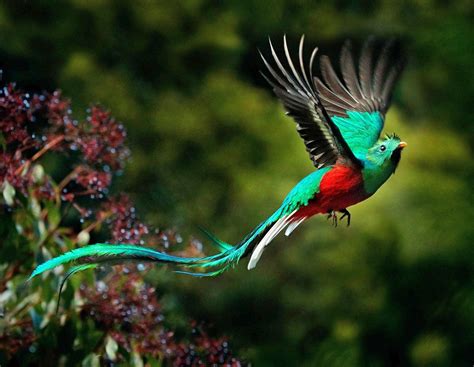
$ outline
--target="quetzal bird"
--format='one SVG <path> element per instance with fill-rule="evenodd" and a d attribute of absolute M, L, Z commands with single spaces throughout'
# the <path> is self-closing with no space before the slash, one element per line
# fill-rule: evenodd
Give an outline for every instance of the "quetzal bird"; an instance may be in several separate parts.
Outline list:
<path fill-rule="evenodd" d="M 220 252 L 212 256 L 188 258 L 174 256 L 145 247 L 127 244 L 96 244 L 75 249 L 43 263 L 33 271 L 31 278 L 63 264 L 74 263 L 64 279 L 81 270 L 93 268 L 102 263 L 114 263 L 129 260 L 174 264 L 185 268 L 177 272 L 199 276 L 213 276 L 221 273 L 238 262 L 242 257 L 249 256 L 248 270 L 255 267 L 267 245 L 282 231 L 288 236 L 304 221 L 316 214 L 328 215 L 337 225 L 337 211 L 350 222 L 350 215 L 347 208 L 368 198 L 376 192 L 395 171 L 406 143 L 394 134 L 380 138 L 386 113 L 389 107 L 393 88 L 403 68 L 404 61 L 400 58 L 392 41 L 379 46 L 371 37 L 364 44 L 356 67 L 349 42 L 345 43 L 340 54 L 340 69 L 342 80 L 335 72 L 329 58 L 325 55 L 320 58 L 321 77 L 313 77 L 312 71 L 317 49 L 312 50 L 308 67 L 303 62 L 304 35 L 299 43 L 298 64 L 294 64 L 284 36 L 283 48 L 286 60 L 281 61 L 270 42 L 273 66 L 261 55 L 268 72 L 265 77 L 282 103 L 288 115 L 296 122 L 297 131 L 304 143 L 316 170 L 301 180 L 288 194 L 279 208 L 234 247 L 207 233 Z"/>

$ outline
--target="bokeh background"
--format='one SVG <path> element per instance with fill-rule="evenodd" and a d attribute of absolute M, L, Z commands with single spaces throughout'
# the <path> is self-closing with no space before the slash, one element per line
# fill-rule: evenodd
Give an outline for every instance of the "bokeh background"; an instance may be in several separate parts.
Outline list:
<path fill-rule="evenodd" d="M 245 260 L 234 270 L 214 279 L 197 279 L 174 275 L 162 268 L 154 270 L 146 279 L 158 289 L 167 290 L 167 311 L 204 321 L 232 340 L 234 350 L 256 366 L 468 366 L 474 364 L 474 196 L 473 132 L 474 58 L 473 1 L 444 2 L 432 0 L 381 1 L 217 1 L 195 0 L 179 1 L 72 0 L 66 1 L 3 1 L 0 5 L 0 60 L 4 80 L 17 82 L 23 90 L 59 90 L 72 99 L 74 114 L 81 116 L 92 101 L 107 106 L 126 127 L 132 158 L 113 190 L 130 192 L 141 216 L 160 228 L 174 227 L 188 236 L 199 235 L 195 225 L 202 225 L 228 242 L 236 242 L 273 211 L 293 185 L 314 169 L 291 122 L 258 72 L 263 66 L 256 49 L 268 54 L 268 36 L 280 47 L 284 33 L 295 51 L 300 34 L 306 34 L 306 47 L 320 46 L 320 51 L 335 58 L 344 40 L 349 37 L 359 45 L 370 33 L 380 37 L 398 36 L 404 43 L 409 63 L 397 88 L 384 131 L 398 133 L 408 144 L 397 172 L 371 199 L 352 208 L 352 226 L 332 228 L 324 217 L 309 220 L 289 238 L 279 237 L 265 253 L 256 270 L 248 273 Z"/>

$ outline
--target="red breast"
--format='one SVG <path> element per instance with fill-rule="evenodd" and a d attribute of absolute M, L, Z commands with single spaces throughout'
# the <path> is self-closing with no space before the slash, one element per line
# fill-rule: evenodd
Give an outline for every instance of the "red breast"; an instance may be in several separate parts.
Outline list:
<path fill-rule="evenodd" d="M 363 178 L 361 170 L 341 165 L 336 165 L 324 175 L 321 181 L 319 193 L 310 201 L 308 205 L 300 209 L 297 213 L 296 217 L 311 216 L 320 213 L 327 213 L 332 210 L 339 210 L 344 209 L 361 201 L 371 196 L 364 191 Z"/>

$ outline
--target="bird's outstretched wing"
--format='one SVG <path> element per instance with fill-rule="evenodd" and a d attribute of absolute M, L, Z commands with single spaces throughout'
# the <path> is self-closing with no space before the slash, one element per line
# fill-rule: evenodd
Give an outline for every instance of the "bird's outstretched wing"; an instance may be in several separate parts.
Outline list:
<path fill-rule="evenodd" d="M 368 149 L 377 141 L 383 128 L 385 115 L 389 107 L 394 86 L 405 64 L 404 60 L 397 51 L 398 47 L 394 41 L 386 42 L 381 48 L 377 46 L 374 37 L 369 37 L 363 47 L 360 55 L 357 70 L 354 61 L 350 41 L 346 41 L 340 53 L 340 69 L 342 76 L 342 81 L 334 70 L 329 57 L 325 56 L 320 57 L 321 78 L 314 78 L 318 95 L 325 109 L 334 122 L 339 128 L 343 136 L 354 153 Z M 374 55 L 380 48 L 379 56 Z"/>
<path fill-rule="evenodd" d="M 297 125 L 297 130 L 304 142 L 313 164 L 318 168 L 334 165 L 337 160 L 343 160 L 348 164 L 360 166 L 361 162 L 356 158 L 343 137 L 339 129 L 329 116 L 320 100 L 315 88 L 311 71 L 317 48 L 312 52 L 309 69 L 310 75 L 309 80 L 303 62 L 303 49 L 304 37 L 302 35 L 299 46 L 299 70 L 296 69 L 290 56 L 286 40 L 284 36 L 284 49 L 288 68 L 284 67 L 277 55 L 270 40 L 271 52 L 279 73 L 270 65 L 261 53 L 260 54 L 271 76 L 263 75 L 273 88 L 274 92 L 282 102 L 289 116 L 293 117 Z"/>

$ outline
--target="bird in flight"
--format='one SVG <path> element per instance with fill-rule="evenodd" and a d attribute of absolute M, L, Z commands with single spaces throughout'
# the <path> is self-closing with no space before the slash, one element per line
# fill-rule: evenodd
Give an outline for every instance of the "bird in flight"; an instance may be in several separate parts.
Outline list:
<path fill-rule="evenodd" d="M 304 60 L 304 35 L 300 40 L 296 65 L 291 57 L 285 36 L 283 40 L 284 56 L 279 57 L 270 40 L 270 49 L 273 60 L 269 61 L 261 54 L 267 73 L 262 73 L 285 108 L 286 114 L 293 118 L 298 133 L 303 141 L 316 170 L 301 180 L 288 194 L 279 208 L 236 245 L 230 245 L 205 232 L 220 252 L 212 256 L 188 258 L 170 255 L 147 247 L 125 244 L 96 244 L 78 248 L 40 264 L 33 272 L 30 279 L 57 266 L 70 263 L 74 264 L 66 274 L 63 281 L 76 272 L 96 267 L 100 264 L 134 260 L 179 265 L 185 269 L 176 272 L 197 276 L 215 276 L 233 266 L 243 257 L 249 256 L 248 269 L 254 269 L 264 250 L 282 230 L 287 237 L 304 221 L 316 214 L 326 215 L 337 225 L 338 213 L 350 223 L 351 215 L 347 208 L 372 196 L 397 169 L 403 149 L 407 144 L 394 134 L 380 137 L 395 84 L 403 69 L 404 61 L 396 52 L 396 46 L 393 41 L 380 45 L 371 37 L 363 45 L 356 67 L 350 43 L 345 43 L 340 54 L 340 71 L 342 78 L 337 75 L 327 55 L 320 57 L 320 76 L 313 76 L 313 65 L 318 49 L 314 49 L 306 66 Z"/>

